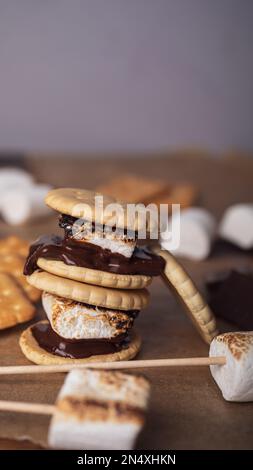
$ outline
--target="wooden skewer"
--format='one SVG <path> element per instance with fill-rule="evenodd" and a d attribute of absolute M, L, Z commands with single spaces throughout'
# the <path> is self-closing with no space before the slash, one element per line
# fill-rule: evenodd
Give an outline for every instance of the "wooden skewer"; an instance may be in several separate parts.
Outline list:
<path fill-rule="evenodd" d="M 0 375 L 7 374 L 41 373 L 67 372 L 73 369 L 95 368 L 116 369 L 130 369 L 146 367 L 188 366 L 197 366 L 224 365 L 226 362 L 226 356 L 218 356 L 216 357 L 179 358 L 171 359 L 161 359 L 128 361 L 106 362 L 102 362 L 82 364 L 69 364 L 46 366 L 33 365 L 23 366 L 12 366 L 0 367 Z M 50 415 L 54 414 L 56 407 L 53 405 L 37 403 L 31 403 L 0 400 L 0 411 L 8 411 L 46 415 Z"/>
<path fill-rule="evenodd" d="M 6 401 L 0 400 L 0 410 L 3 411 L 10 411 L 26 413 L 39 414 L 48 415 L 52 415 L 55 411 L 56 407 L 54 405 L 35 403 L 18 402 L 12 401 Z"/>
<path fill-rule="evenodd" d="M 47 373 L 68 372 L 73 369 L 84 369 L 88 368 L 99 369 L 127 369 L 148 368 L 182 366 L 199 366 L 222 365 L 226 364 L 226 356 L 216 356 L 214 357 L 206 357 L 184 358 L 155 359 L 145 360 L 126 361 L 106 362 L 93 362 L 82 364 L 79 363 L 75 364 L 51 365 L 45 366 L 41 365 L 13 366 L 4 366 L 0 367 L 0 375 L 21 374 L 36 374 Z"/>

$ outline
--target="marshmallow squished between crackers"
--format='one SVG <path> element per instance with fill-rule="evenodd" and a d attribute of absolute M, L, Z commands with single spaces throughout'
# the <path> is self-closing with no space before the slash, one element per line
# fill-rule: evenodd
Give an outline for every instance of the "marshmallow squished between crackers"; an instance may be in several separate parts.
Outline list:
<path fill-rule="evenodd" d="M 45 195 L 47 194 L 51 187 L 44 184 L 39 184 L 37 185 L 29 185 L 26 187 L 8 189 L 2 197 L 1 203 L 2 215 L 4 220 L 11 225 L 16 225 L 24 223 L 30 219 L 47 215 L 51 210 L 45 205 L 44 200 Z"/>
<path fill-rule="evenodd" d="M 136 439 L 144 423 L 144 418 L 149 396 L 149 383 L 145 378 L 119 372 L 86 369 L 84 370 L 73 370 L 69 373 L 59 394 L 56 404 L 57 409 L 51 421 L 49 432 L 49 445 L 54 448 L 65 449 L 100 450 L 129 450 L 133 448 Z"/>
<path fill-rule="evenodd" d="M 134 251 L 136 244 L 136 240 L 127 239 L 127 238 L 123 239 L 115 238 L 113 232 L 110 237 L 107 233 L 107 235 L 102 237 L 94 236 L 92 233 L 90 237 L 85 240 L 88 242 L 94 244 L 101 247 L 101 248 L 110 250 L 113 253 L 117 253 L 129 258 L 131 257 Z"/>
<path fill-rule="evenodd" d="M 132 257 L 137 242 L 134 232 L 132 238 L 131 238 L 126 234 L 122 231 L 113 231 L 108 225 L 105 231 L 103 228 L 100 230 L 92 231 L 89 222 L 84 222 L 81 226 L 76 228 L 73 225 L 73 233 L 72 237 L 75 239 L 84 243 L 87 242 L 99 246 L 103 249 L 107 249 L 114 253 L 118 253 L 128 258 Z"/>
<path fill-rule="evenodd" d="M 210 366 L 212 376 L 221 390 L 223 396 L 227 401 L 244 402 L 253 401 L 253 331 L 248 332 L 234 332 L 222 334 L 213 339 L 212 343 L 211 343 L 209 355 L 212 356 L 226 356 L 226 365 L 214 365 Z"/>
<path fill-rule="evenodd" d="M 237 245 L 243 249 L 249 249 L 253 248 L 253 204 L 238 204 L 230 207 L 226 210 L 221 221 L 219 228 L 219 235 L 224 239 Z"/>
<path fill-rule="evenodd" d="M 42 293 L 42 303 L 47 316 L 53 330 L 59 335 L 64 338 L 71 339 L 111 339 L 123 334 L 124 335 L 133 326 L 134 318 L 126 312 L 116 310 L 112 310 L 77 302 L 45 292 Z"/>
<path fill-rule="evenodd" d="M 180 214 L 176 214 L 169 219 L 168 228 L 161 236 L 160 242 L 163 249 L 169 249 L 174 255 L 199 260 L 204 259 L 209 255 L 213 238 L 215 233 L 216 225 L 214 217 L 205 209 L 196 207 L 183 210 Z M 174 248 L 170 246 L 170 239 L 168 239 L 168 233 L 171 232 L 178 222 L 180 229 L 180 240 L 178 246 Z"/>

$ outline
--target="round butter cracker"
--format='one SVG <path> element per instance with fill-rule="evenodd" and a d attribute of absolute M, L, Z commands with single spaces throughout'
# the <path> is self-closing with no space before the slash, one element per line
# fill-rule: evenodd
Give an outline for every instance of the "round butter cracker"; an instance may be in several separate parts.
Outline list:
<path fill-rule="evenodd" d="M 111 354 L 95 355 L 86 358 L 76 359 L 66 358 L 52 354 L 40 347 L 32 333 L 31 327 L 29 327 L 21 333 L 19 344 L 24 355 L 32 362 L 42 365 L 54 365 L 70 363 L 71 364 L 77 364 L 102 361 L 107 362 L 111 362 L 125 360 L 129 360 L 135 357 L 139 352 L 141 345 L 141 337 L 133 330 L 130 331 L 130 341 L 127 347 L 121 350 Z M 45 323 L 48 321 L 42 321 L 41 323 Z"/>
<path fill-rule="evenodd" d="M 90 221 L 115 227 L 115 220 L 117 220 L 116 228 L 127 229 L 134 231 L 142 230 L 146 229 L 148 233 L 158 229 L 158 222 L 156 217 L 146 217 L 146 209 L 144 205 L 139 205 L 138 211 L 132 214 L 128 218 L 127 204 L 126 202 L 118 201 L 112 197 L 103 195 L 94 191 L 75 188 L 60 188 L 49 191 L 45 199 L 46 204 L 53 209 L 61 213 L 69 215 L 76 218 L 81 218 Z M 120 204 L 120 209 L 115 214 L 115 208 L 111 207 L 107 208 L 108 205 L 115 204 Z M 96 207 L 96 197 L 100 197 L 100 201 L 103 197 L 103 206 L 100 202 Z M 99 204 L 101 210 L 96 210 Z"/>
<path fill-rule="evenodd" d="M 113 288 L 118 289 L 140 289 L 149 285 L 152 281 L 152 277 L 143 275 L 132 275 L 112 273 L 78 266 L 68 265 L 61 261 L 42 258 L 38 258 L 37 265 L 43 270 L 61 277 L 66 278 L 93 285 Z"/>
<path fill-rule="evenodd" d="M 47 272 L 37 270 L 31 275 L 27 277 L 27 281 L 33 286 L 39 289 L 58 296 L 97 306 L 106 307 L 113 309 L 126 310 L 140 310 L 148 305 L 149 298 L 149 294 L 146 289 L 132 290 L 113 289 L 82 283 L 74 280 L 63 278 Z"/>
<path fill-rule="evenodd" d="M 154 253 L 164 258 L 166 262 L 163 278 L 183 304 L 188 315 L 203 339 L 206 343 L 210 344 L 212 340 L 218 333 L 216 322 L 214 315 L 192 280 L 180 264 L 172 254 L 165 250 L 163 250 L 158 246 L 154 246 L 152 249 Z"/>

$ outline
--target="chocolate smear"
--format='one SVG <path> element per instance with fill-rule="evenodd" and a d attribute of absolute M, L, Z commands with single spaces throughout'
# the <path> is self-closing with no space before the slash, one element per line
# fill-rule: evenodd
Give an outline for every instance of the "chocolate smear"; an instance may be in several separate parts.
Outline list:
<path fill-rule="evenodd" d="M 94 355 L 112 354 L 127 347 L 129 343 L 129 337 L 125 336 L 121 336 L 112 340 L 104 339 L 94 339 L 68 340 L 58 335 L 51 327 L 50 322 L 40 322 L 31 327 L 32 334 L 41 348 L 44 349 L 50 353 L 56 355 L 66 358 L 76 359 L 87 358 Z"/>
<path fill-rule="evenodd" d="M 132 257 L 128 258 L 118 253 L 113 253 L 109 250 L 90 243 L 82 243 L 66 238 L 62 238 L 55 235 L 50 235 L 41 237 L 31 245 L 29 253 L 25 264 L 24 271 L 24 275 L 31 275 L 37 268 L 37 261 L 40 257 L 53 260 L 61 261 L 68 265 L 74 266 L 85 267 L 97 270 L 114 273 L 121 274 L 156 276 L 163 273 L 165 262 L 163 258 L 154 254 L 146 247 L 136 247 Z"/>

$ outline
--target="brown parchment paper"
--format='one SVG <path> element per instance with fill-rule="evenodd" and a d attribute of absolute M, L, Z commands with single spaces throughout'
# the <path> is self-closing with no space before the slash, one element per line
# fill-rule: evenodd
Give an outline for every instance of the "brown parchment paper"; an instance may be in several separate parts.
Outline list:
<path fill-rule="evenodd" d="M 152 381 L 152 395 L 146 425 L 137 443 L 137 448 L 148 449 L 253 449 L 252 425 L 253 403 L 226 403 L 211 376 L 208 368 L 184 368 L 149 369 L 141 371 Z M 27 160 L 27 165 L 37 180 L 57 186 L 93 188 L 120 171 L 125 171 L 148 176 L 167 178 L 168 183 L 186 180 L 198 186 L 201 192 L 200 204 L 211 210 L 214 215 L 220 217 L 227 205 L 238 202 L 249 202 L 253 200 L 252 176 L 253 172 L 253 160 L 245 157 L 220 159 L 208 158 L 204 155 L 192 157 L 182 154 L 168 157 L 156 155 L 146 160 L 144 166 L 142 158 L 100 159 L 98 164 L 95 159 L 62 158 L 59 166 L 59 159 L 52 156 L 40 156 Z M 176 300 L 160 280 L 155 280 L 151 286 L 151 302 L 149 307 L 141 313 L 136 323 L 143 338 L 143 347 L 139 358 L 154 358 L 204 356 L 208 354 L 208 347 L 203 342 Z M 0 399 L 47 403 L 53 403 L 64 379 L 64 374 L 43 374 L 45 375 L 0 376 Z M 47 446 L 47 432 L 50 418 L 45 416 L 0 412 L 0 438 L 22 439 L 27 438 L 43 446 Z M 201 262 L 185 262 L 184 265 L 201 289 L 206 276 L 231 267 L 246 267 L 253 266 L 252 256 L 228 255 Z M 29 363 L 19 350 L 18 339 L 26 324 L 12 329 L 0 332 L 0 365 L 13 365 Z M 25 238 L 34 238 L 43 233 L 52 233 L 57 231 L 57 217 L 53 213 L 50 218 L 16 228 L 15 233 Z M 0 220 L 0 235 L 4 236 L 15 232 Z M 220 327 L 225 331 L 231 330 L 233 326 L 223 323 Z M 41 307 L 37 311 L 37 319 L 43 315 Z"/>
<path fill-rule="evenodd" d="M 141 370 L 152 382 L 152 396 L 146 425 L 137 444 L 138 448 L 152 449 L 175 448 L 249 448 L 252 444 L 252 420 L 253 404 L 232 404 L 224 401 L 207 368 L 174 368 Z M 153 358 L 203 356 L 208 355 L 208 347 L 200 338 L 183 311 L 165 285 L 159 280 L 155 280 L 151 286 L 152 300 L 149 308 L 141 312 L 137 324 L 143 338 L 143 346 L 139 358 Z M 64 374 L 42 374 L 44 375 L 0 376 L 0 399 L 47 403 L 53 403 L 64 379 Z M 47 431 L 51 417 L 5 412 L 0 412 L 0 437 L 22 440 L 26 439 L 47 448 Z M 0 353 L 1 365 L 30 364 L 19 349 L 18 338 L 24 326 L 19 326 L 0 333 Z M 42 307 L 38 307 L 37 319 L 43 317 Z M 203 264 L 201 278 L 205 276 L 206 269 Z M 226 330 L 232 329 L 223 324 L 221 329 Z"/>
<path fill-rule="evenodd" d="M 26 375 L 18 375 L 0 376 L 0 399 L 7 400 L 46 403 L 54 403 L 58 391 L 64 378 L 64 374 L 37 375 L 33 376 L 24 374 Z M 35 443 L 45 447 L 47 446 L 47 430 L 51 417 L 28 414 L 4 412 L 0 412 L 0 437 L 21 440 L 28 439 Z M 20 335 L 24 328 L 34 322 L 31 322 L 8 329 L 0 332 L 0 353 L 1 365 L 19 365 L 32 364 L 24 356 L 19 347 L 18 341 Z M 36 320 L 43 316 L 42 307 L 38 304 L 37 309 Z"/>

